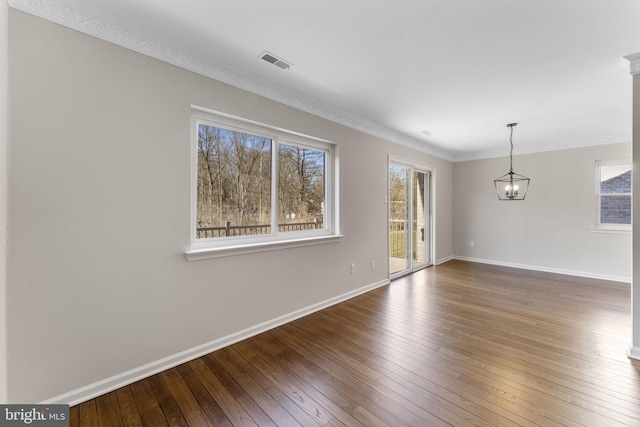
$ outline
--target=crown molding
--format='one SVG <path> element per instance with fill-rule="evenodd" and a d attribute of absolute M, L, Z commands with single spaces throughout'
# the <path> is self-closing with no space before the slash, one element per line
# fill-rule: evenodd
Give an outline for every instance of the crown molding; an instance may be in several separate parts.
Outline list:
<path fill-rule="evenodd" d="M 516 146 L 516 151 L 513 156 L 563 150 L 619 143 L 630 143 L 632 140 L 632 132 L 623 132 L 621 133 L 613 134 L 587 139 L 570 139 L 557 141 L 550 143 L 544 143 L 533 145 L 522 145 Z M 454 155 L 453 162 L 457 162 L 487 159 L 492 158 L 505 157 L 509 155 L 508 147 L 493 150 L 459 153 Z"/>
<path fill-rule="evenodd" d="M 640 75 L 640 52 L 633 54 L 631 54 L 623 57 L 626 59 L 630 61 L 630 74 L 635 76 L 636 75 Z"/>
<path fill-rule="evenodd" d="M 13 8 L 131 50 L 258 95 L 385 140 L 414 149 L 445 160 L 453 161 L 452 153 L 432 146 L 427 143 L 358 117 L 336 108 L 248 77 L 224 68 L 204 59 L 174 48 L 166 44 L 118 26 L 62 4 L 54 0 L 7 0 L 8 5 Z"/>

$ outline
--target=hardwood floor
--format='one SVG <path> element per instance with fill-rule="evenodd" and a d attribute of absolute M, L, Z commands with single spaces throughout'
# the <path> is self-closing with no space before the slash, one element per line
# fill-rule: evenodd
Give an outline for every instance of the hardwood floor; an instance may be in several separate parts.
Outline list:
<path fill-rule="evenodd" d="M 455 261 L 415 273 L 386 286 L 71 408 L 71 426 L 289 426 L 293 425 L 396 426 L 640 426 L 640 362 L 626 358 L 626 347 L 630 339 L 630 286 L 626 284 Z"/>

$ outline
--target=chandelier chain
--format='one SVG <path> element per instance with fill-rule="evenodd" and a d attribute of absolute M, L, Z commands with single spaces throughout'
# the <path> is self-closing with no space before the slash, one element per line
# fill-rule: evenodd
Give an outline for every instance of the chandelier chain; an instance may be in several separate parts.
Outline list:
<path fill-rule="evenodd" d="M 510 126 L 510 174 L 513 174 L 513 126 Z"/>

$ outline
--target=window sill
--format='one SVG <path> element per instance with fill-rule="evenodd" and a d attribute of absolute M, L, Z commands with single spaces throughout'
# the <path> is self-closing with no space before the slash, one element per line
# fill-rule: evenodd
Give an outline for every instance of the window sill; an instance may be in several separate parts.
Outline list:
<path fill-rule="evenodd" d="M 631 226 L 615 226 L 597 225 L 591 228 L 591 232 L 595 233 L 610 234 L 617 234 L 630 235 L 632 232 Z"/>
<path fill-rule="evenodd" d="M 186 252 L 187 261 L 192 261 L 248 254 L 299 247 L 338 242 L 344 236 L 340 235 L 325 236 L 285 240 L 252 244 L 218 247 L 191 249 Z"/>

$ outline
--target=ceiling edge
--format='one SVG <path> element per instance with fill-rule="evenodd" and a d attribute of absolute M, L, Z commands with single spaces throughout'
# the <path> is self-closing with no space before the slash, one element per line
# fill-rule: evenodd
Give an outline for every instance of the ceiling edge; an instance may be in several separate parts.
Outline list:
<path fill-rule="evenodd" d="M 224 68 L 198 57 L 189 54 L 157 41 L 63 5 L 53 0 L 6 0 L 10 7 L 81 32 L 162 61 L 264 97 L 379 138 L 411 148 L 448 161 L 453 161 L 453 153 L 434 147 L 427 143 L 371 122 L 335 108 L 250 78 Z"/>
<path fill-rule="evenodd" d="M 559 141 L 553 143 L 537 145 L 521 146 L 516 145 L 514 151 L 514 156 L 526 154 L 531 154 L 569 149 L 573 149 L 593 146 L 604 145 L 619 143 L 631 143 L 632 139 L 632 132 L 623 132 L 623 133 L 588 139 L 575 139 Z M 509 155 L 509 149 L 506 145 L 503 149 L 473 152 L 459 153 L 454 155 L 453 162 L 457 162 L 478 160 L 501 157 L 505 157 Z"/>

